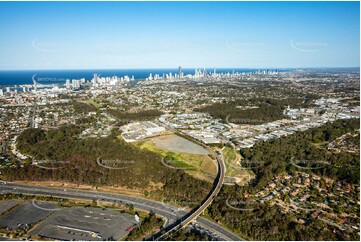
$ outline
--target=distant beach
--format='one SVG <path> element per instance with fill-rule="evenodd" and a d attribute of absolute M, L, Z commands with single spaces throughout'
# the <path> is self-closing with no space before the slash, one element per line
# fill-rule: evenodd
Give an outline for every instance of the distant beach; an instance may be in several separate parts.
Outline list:
<path fill-rule="evenodd" d="M 133 75 L 136 80 L 148 78 L 150 73 L 154 74 L 158 74 L 161 76 L 170 72 L 174 74 L 178 72 L 178 68 L 171 69 L 113 69 L 115 70 L 107 69 L 71 70 L 4 70 L 0 71 L 0 86 L 4 87 L 6 86 L 10 86 L 28 84 L 33 84 L 32 77 L 36 74 L 35 79 L 38 83 L 43 84 L 64 84 L 66 79 L 79 79 L 84 78 L 87 80 L 91 80 L 93 78 L 93 74 L 96 73 L 102 77 L 108 77 L 115 76 L 122 77 L 127 75 L 131 78 Z M 228 68 L 217 68 L 216 71 L 217 73 L 238 72 L 247 72 L 245 73 L 254 72 L 260 70 L 267 70 L 265 69 L 256 69 L 234 68 L 236 69 Z M 190 74 L 194 74 L 194 68 L 184 68 L 182 70 L 185 75 Z M 206 68 L 208 72 L 212 72 L 215 70 L 210 68 Z M 280 72 L 289 71 L 289 69 L 279 69 Z"/>

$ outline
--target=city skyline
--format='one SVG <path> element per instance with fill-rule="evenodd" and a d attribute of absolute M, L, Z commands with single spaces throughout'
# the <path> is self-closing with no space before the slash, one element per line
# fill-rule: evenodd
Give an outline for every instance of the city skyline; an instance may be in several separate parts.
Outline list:
<path fill-rule="evenodd" d="M 360 2 L 322 1 L 190 1 L 74 1 L 4 2 L 0 2 L 0 240 L 21 241 L 360 241 Z"/>
<path fill-rule="evenodd" d="M 106 3 L 94 2 L 41 2 L 35 3 L 1 2 L 0 27 L 4 37 L 0 41 L 0 70 L 44 70 L 77 69 L 127 69 L 176 68 L 180 66 L 184 68 L 285 68 L 339 67 L 360 67 L 359 2 L 216 2 L 111 2 Z"/>

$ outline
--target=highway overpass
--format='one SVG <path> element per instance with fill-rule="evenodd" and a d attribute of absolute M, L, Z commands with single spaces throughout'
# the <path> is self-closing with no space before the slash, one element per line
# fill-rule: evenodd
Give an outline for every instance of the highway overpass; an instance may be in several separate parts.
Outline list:
<path fill-rule="evenodd" d="M 138 209 L 146 211 L 151 211 L 167 220 L 165 226 L 173 224 L 180 220 L 189 214 L 187 211 L 180 210 L 176 207 L 165 204 L 164 203 L 148 199 L 126 195 L 102 192 L 83 190 L 69 189 L 38 186 L 31 186 L 8 182 L 0 181 L 0 193 L 4 194 L 5 193 L 21 194 L 38 195 L 49 196 L 73 199 L 87 200 L 91 201 L 96 200 L 100 200 L 101 202 L 131 204 Z M 196 220 L 197 224 L 203 228 L 208 230 L 217 235 L 223 240 L 233 241 L 234 240 L 244 240 L 227 229 L 203 217 L 198 217 Z"/>

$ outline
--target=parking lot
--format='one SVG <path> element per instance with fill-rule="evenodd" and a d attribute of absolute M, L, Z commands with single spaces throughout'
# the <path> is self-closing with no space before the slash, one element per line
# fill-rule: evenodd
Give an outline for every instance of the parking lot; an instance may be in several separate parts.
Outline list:
<path fill-rule="evenodd" d="M 55 211 L 51 210 L 56 208 L 55 203 L 47 203 L 49 202 L 37 203 L 38 207 L 34 206 L 32 202 L 27 202 L 20 205 L 13 210 L 6 214 L 0 217 L 0 228 L 6 228 L 9 230 L 21 229 L 25 229 L 29 228 L 34 224 L 42 220 Z"/>
<path fill-rule="evenodd" d="M 11 200 L 7 201 L 1 201 L 0 204 L 0 214 L 6 213 L 5 212 L 19 204 L 20 202 L 16 200 Z"/>
<path fill-rule="evenodd" d="M 124 237 L 129 231 L 125 230 L 136 223 L 135 218 L 128 214 L 120 212 L 116 210 L 96 208 L 86 207 L 74 207 L 68 208 L 56 212 L 49 217 L 33 230 L 28 235 L 38 235 L 45 238 L 60 240 L 118 240 Z"/>

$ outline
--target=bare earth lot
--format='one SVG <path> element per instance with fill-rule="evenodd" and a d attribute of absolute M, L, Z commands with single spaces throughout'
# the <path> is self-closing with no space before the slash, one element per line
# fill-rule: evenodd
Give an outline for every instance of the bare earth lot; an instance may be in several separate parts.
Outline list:
<path fill-rule="evenodd" d="M 194 154 L 207 155 L 208 151 L 202 147 L 188 140 L 176 135 L 167 135 L 165 136 L 161 136 L 153 138 L 152 139 L 156 146 L 160 148 L 175 152 L 179 152 L 183 153 Z"/>
<path fill-rule="evenodd" d="M 199 179 L 206 180 L 212 182 L 217 173 L 217 166 L 215 161 L 208 156 L 209 152 L 201 146 L 179 136 L 173 134 L 171 135 L 167 135 L 150 138 L 141 141 L 134 144 L 142 149 L 145 148 L 151 151 L 159 154 L 164 157 L 171 157 L 176 161 L 170 163 L 164 162 L 171 167 L 175 167 L 179 169 L 183 169 L 189 174 Z"/>

